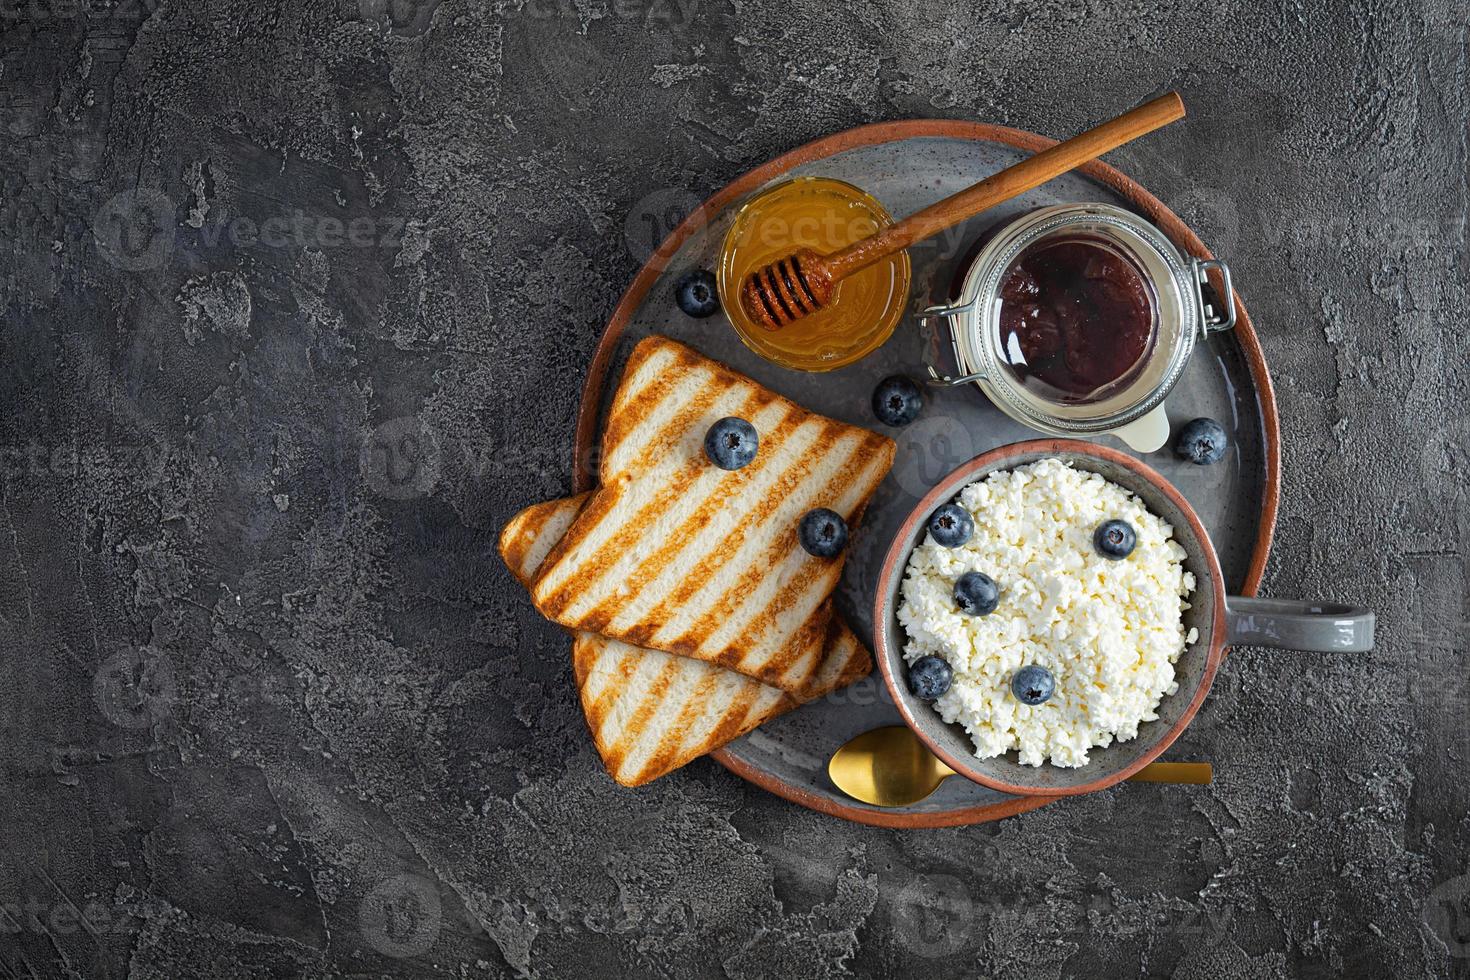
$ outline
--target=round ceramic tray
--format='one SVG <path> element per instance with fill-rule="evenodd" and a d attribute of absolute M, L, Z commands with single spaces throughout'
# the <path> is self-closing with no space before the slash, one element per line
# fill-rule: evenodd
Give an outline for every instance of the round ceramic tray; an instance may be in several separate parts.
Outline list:
<path fill-rule="evenodd" d="M 723 314 L 697 321 L 682 314 L 672 300 L 672 284 L 685 270 L 712 266 L 735 207 L 767 184 L 795 175 L 823 175 L 847 180 L 873 193 L 895 217 L 903 217 L 1053 143 L 1023 131 L 981 124 L 922 120 L 866 126 L 818 140 L 758 167 L 719 191 L 672 231 L 636 276 L 605 328 L 585 385 L 578 424 L 576 470 L 579 490 L 590 489 L 602 416 L 627 353 L 636 341 L 653 332 L 676 338 L 821 414 L 890 433 L 899 444 L 895 467 L 876 494 L 856 534 L 837 596 L 838 608 L 858 634 L 870 643 L 872 589 L 891 534 L 918 499 L 952 469 L 978 453 L 1038 435 L 1005 417 L 975 388 L 929 389 L 922 417 L 902 430 L 883 430 L 870 413 L 870 395 L 878 380 L 891 373 L 925 377 L 916 311 L 945 297 L 969 242 L 994 221 L 1026 209 L 1066 201 L 1102 201 L 1137 211 L 1162 229 L 1182 251 L 1204 259 L 1210 255 L 1196 236 L 1146 190 L 1113 168 L 1093 162 L 910 252 L 915 267 L 909 313 L 883 348 L 854 365 L 825 374 L 798 373 L 766 362 L 743 346 Z M 1233 594 L 1254 595 L 1262 574 L 1276 518 L 1280 460 L 1276 406 L 1264 359 L 1247 313 L 1237 299 L 1238 325 L 1202 343 L 1166 407 L 1173 424 L 1206 414 L 1223 422 L 1238 451 L 1212 468 L 1181 463 L 1166 449 L 1143 457 L 1181 490 L 1200 515 L 1218 550 L 1227 586 Z M 714 754 L 717 760 L 742 777 L 805 807 L 869 824 L 906 827 L 957 825 L 991 820 L 1039 807 L 1046 799 L 1009 796 L 955 777 L 919 805 L 887 810 L 852 801 L 829 782 L 825 766 L 832 752 L 856 734 L 901 720 L 875 670 L 874 677 L 772 721 Z"/>

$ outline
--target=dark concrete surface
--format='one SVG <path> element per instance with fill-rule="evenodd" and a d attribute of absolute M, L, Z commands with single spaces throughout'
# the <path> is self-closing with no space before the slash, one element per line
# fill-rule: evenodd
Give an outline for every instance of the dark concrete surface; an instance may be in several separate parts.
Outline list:
<path fill-rule="evenodd" d="M 211 2 L 0 0 L 0 906 L 0 976 L 926 977 L 1445 977 L 1470 973 L 1466 548 L 1470 467 L 1467 414 L 1467 9 L 1459 1 L 1215 4 L 632 0 Z M 1236 656 L 1184 746 L 1217 766 L 1211 788 L 1126 787 L 984 827 L 903 833 L 839 823 L 752 789 L 706 760 L 638 792 L 619 790 L 599 770 L 574 699 L 564 637 L 539 619 L 493 554 L 495 532 L 518 507 L 566 491 L 577 393 L 601 324 L 639 262 L 647 229 L 772 154 L 855 123 L 920 115 L 978 119 L 1067 135 L 1167 86 L 1182 90 L 1192 118 L 1110 158 L 1183 214 L 1233 264 L 1272 365 L 1282 416 L 1286 486 L 1268 590 L 1370 603 L 1381 612 L 1378 650 L 1360 658 Z"/>

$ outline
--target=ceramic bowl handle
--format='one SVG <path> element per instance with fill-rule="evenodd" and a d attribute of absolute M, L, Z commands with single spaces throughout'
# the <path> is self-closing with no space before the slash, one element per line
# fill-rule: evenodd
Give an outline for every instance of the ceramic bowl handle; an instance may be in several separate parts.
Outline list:
<path fill-rule="evenodd" d="M 1375 614 L 1366 608 L 1341 604 L 1229 596 L 1226 600 L 1227 642 L 1232 645 L 1247 645 L 1316 652 L 1366 652 L 1374 646 Z"/>

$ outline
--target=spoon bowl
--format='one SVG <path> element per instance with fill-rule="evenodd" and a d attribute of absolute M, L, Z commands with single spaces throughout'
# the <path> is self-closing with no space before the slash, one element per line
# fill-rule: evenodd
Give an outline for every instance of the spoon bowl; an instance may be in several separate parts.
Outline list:
<path fill-rule="evenodd" d="M 925 746 L 906 726 L 897 725 L 877 728 L 856 736 L 838 749 L 829 760 L 828 773 L 833 783 L 847 795 L 871 805 L 889 807 L 907 806 L 927 798 L 954 771 Z"/>

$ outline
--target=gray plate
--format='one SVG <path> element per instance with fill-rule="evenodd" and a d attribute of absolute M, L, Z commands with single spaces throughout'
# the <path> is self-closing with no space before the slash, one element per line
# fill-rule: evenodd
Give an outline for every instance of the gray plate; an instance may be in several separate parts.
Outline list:
<path fill-rule="evenodd" d="M 594 365 L 587 392 L 600 400 L 599 423 L 632 344 L 651 333 L 667 335 L 731 366 L 816 412 L 889 433 L 899 444 L 894 469 L 877 492 L 853 541 L 837 600 L 839 609 L 860 637 L 871 644 L 871 607 L 879 567 L 894 530 L 925 492 L 966 459 L 998 446 L 1039 436 L 995 409 L 976 388 L 926 389 L 926 408 L 915 424 L 893 431 L 878 425 L 868 403 L 879 379 L 893 372 L 925 377 L 916 312 L 946 295 L 969 243 L 990 224 L 1034 207 L 1072 201 L 1098 201 L 1152 215 L 1183 251 L 1202 254 L 1197 242 L 1142 190 L 1101 165 L 1062 177 L 963 226 L 951 236 L 911 249 L 914 281 L 909 313 L 883 348 L 854 365 L 821 375 L 778 368 L 745 348 L 722 313 L 700 322 L 683 315 L 672 301 L 672 283 L 690 268 L 712 268 L 734 210 L 757 188 L 796 174 L 843 178 L 873 193 L 899 219 L 1025 157 L 1025 152 L 1008 144 L 1028 138 L 1011 130 L 916 121 L 851 131 L 803 148 L 743 179 L 712 199 L 707 227 L 694 218 L 671 236 L 681 242 L 650 286 L 655 267 L 645 269 L 609 328 L 612 358 Z M 1203 414 L 1220 420 L 1232 437 L 1232 453 L 1217 466 L 1197 467 L 1177 461 L 1167 449 L 1141 457 L 1178 487 L 1198 513 L 1217 547 L 1227 589 L 1233 594 L 1253 594 L 1269 543 L 1276 489 L 1275 407 L 1247 316 L 1235 334 L 1215 335 L 1201 344 L 1166 408 L 1174 427 Z M 948 779 L 934 795 L 912 807 L 886 811 L 852 801 L 833 786 L 826 775 L 826 760 L 846 740 L 872 728 L 902 722 L 875 670 L 873 677 L 768 723 L 716 755 L 734 771 L 798 803 L 852 819 L 899 826 L 945 825 L 991 819 L 1044 803 L 1011 797 L 959 778 Z M 962 136 L 903 135 L 951 128 Z M 1102 442 L 1129 451 L 1110 436 Z M 776 173 L 789 160 L 805 161 Z"/>

